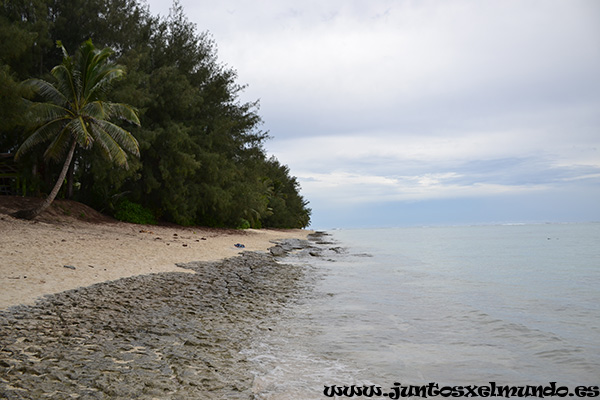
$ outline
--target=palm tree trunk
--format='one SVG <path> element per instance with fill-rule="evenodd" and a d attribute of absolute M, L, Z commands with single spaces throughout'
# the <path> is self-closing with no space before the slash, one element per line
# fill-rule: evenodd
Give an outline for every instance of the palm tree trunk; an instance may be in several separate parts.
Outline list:
<path fill-rule="evenodd" d="M 74 169 L 75 161 L 72 160 L 69 167 L 68 172 L 67 170 L 66 181 L 67 186 L 66 189 L 66 194 L 65 198 L 70 200 L 73 198 L 74 182 Z M 74 154 L 73 158 L 76 158 L 76 155 Z"/>
<path fill-rule="evenodd" d="M 18 218 L 31 220 L 35 218 L 45 210 L 49 207 L 54 200 L 58 193 L 63 183 L 68 170 L 70 166 L 77 143 L 77 142 L 74 138 L 70 149 L 62 169 L 56 182 L 51 192 L 38 207 L 32 209 L 26 210 L 21 210 L 12 215 Z"/>

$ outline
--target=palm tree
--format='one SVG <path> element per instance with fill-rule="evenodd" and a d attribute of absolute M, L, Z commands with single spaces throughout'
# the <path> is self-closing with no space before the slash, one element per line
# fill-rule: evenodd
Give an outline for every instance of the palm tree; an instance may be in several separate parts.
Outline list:
<path fill-rule="evenodd" d="M 46 102 L 30 102 L 29 116 L 32 132 L 17 151 L 15 159 L 41 143 L 51 141 L 44 154 L 45 159 L 58 161 L 64 158 L 64 164 L 54 187 L 45 200 L 37 208 L 16 212 L 15 217 L 33 219 L 47 208 L 55 198 L 61 187 L 73 158 L 74 152 L 77 146 L 87 149 L 91 148 L 94 144 L 98 145 L 106 157 L 118 165 L 127 168 L 127 151 L 139 157 L 139 144 L 131 133 L 110 121 L 114 119 L 121 119 L 140 126 L 137 110 L 126 104 L 103 101 L 103 98 L 114 81 L 123 77 L 125 73 L 124 67 L 108 62 L 108 58 L 114 53 L 111 49 L 97 50 L 89 39 L 82 44 L 74 56 L 70 57 L 60 40 L 56 43 L 63 53 L 63 62 L 50 71 L 55 79 L 55 84 L 39 79 L 24 80 L 23 84 Z"/>

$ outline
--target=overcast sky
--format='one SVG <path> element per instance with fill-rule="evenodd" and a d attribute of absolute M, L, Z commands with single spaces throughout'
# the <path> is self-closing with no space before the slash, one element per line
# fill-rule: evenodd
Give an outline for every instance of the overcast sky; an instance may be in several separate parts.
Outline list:
<path fill-rule="evenodd" d="M 265 144 L 268 152 L 290 167 L 313 211 L 313 229 L 487 223 L 600 221 L 600 1 L 594 0 L 394 0 L 254 0 L 180 0 L 190 21 L 196 24 L 199 32 L 209 31 L 217 43 L 219 61 L 238 71 L 238 83 L 247 84 L 242 101 L 260 100 L 260 113 L 272 138 Z M 148 0 L 152 14 L 168 15 L 171 0 Z"/>

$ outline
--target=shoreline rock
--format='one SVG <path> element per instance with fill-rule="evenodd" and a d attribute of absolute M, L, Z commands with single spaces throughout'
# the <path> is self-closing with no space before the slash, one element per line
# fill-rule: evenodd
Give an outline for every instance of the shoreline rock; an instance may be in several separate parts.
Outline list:
<path fill-rule="evenodd" d="M 277 322 L 277 317 L 288 303 L 310 289 L 303 267 L 278 263 L 273 255 L 245 251 L 239 256 L 215 262 L 195 262 L 180 264 L 196 273 L 172 272 L 124 278 L 47 296 L 33 306 L 18 306 L 0 312 L 0 397 L 8 399 L 70 398 L 103 399 L 109 398 L 170 399 L 202 398 L 207 399 L 251 399 L 253 377 L 241 352 L 254 339 Z M 310 241 L 278 242 L 283 253 L 310 247 Z"/>

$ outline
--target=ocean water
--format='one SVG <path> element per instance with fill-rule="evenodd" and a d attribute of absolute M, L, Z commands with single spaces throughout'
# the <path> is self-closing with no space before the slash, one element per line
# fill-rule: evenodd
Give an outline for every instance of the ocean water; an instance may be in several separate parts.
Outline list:
<path fill-rule="evenodd" d="M 292 254 L 285 262 L 297 263 L 307 270 L 307 293 L 299 300 L 291 303 L 272 330 L 261 337 L 246 351 L 255 377 L 254 390 L 258 399 L 325 399 L 324 386 L 375 385 L 390 389 L 396 381 L 404 385 L 426 385 L 431 382 L 450 386 L 483 385 L 493 381 L 500 385 L 547 385 L 550 381 L 568 387 L 600 385 L 600 223 L 584 224 L 554 224 L 403 228 L 387 229 L 335 230 L 326 239 L 324 257 Z"/>

